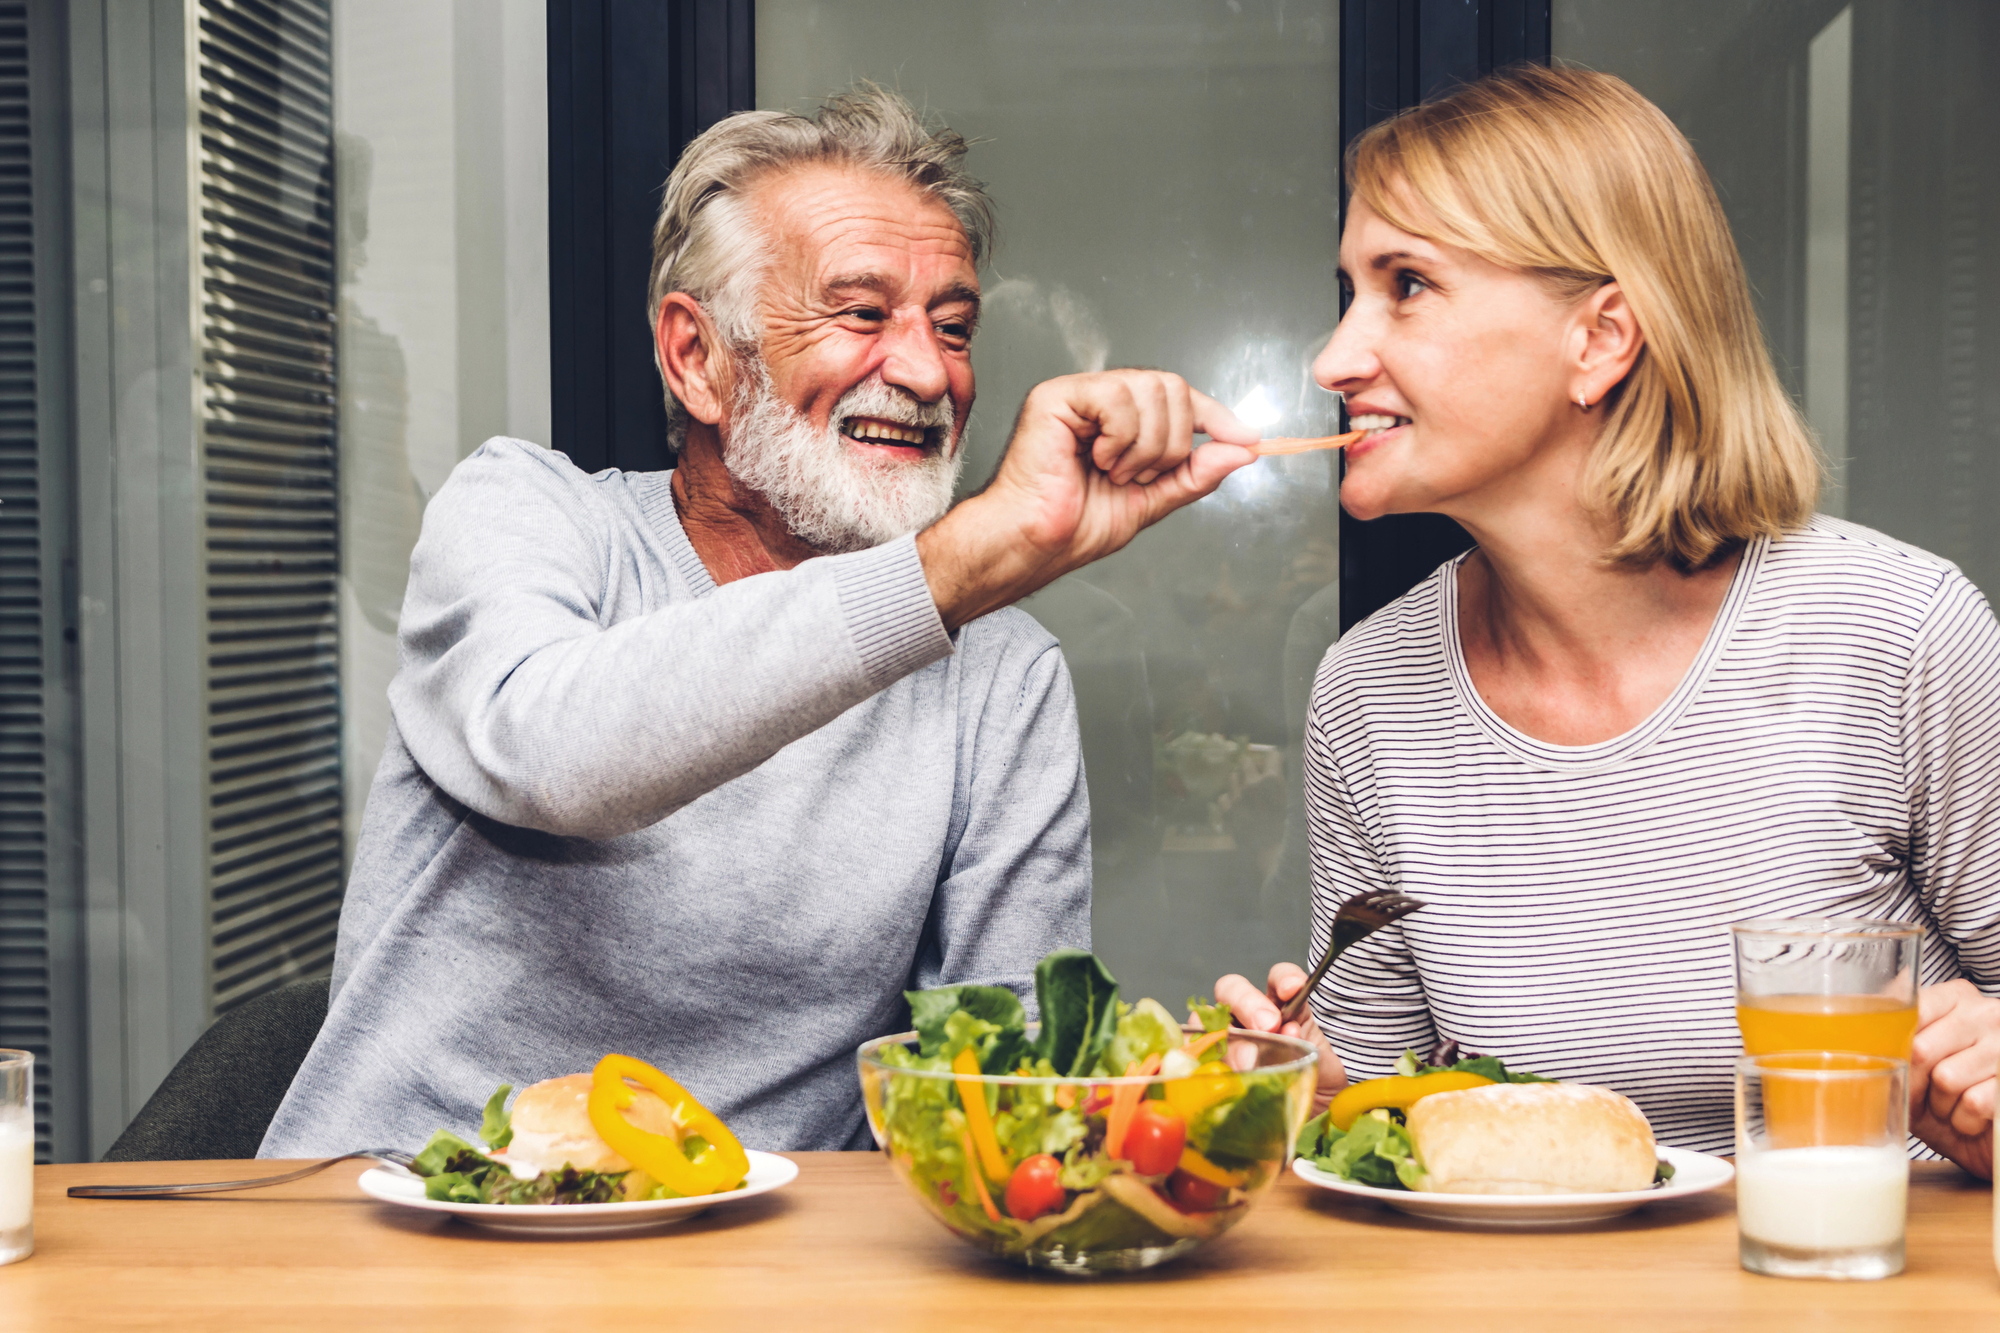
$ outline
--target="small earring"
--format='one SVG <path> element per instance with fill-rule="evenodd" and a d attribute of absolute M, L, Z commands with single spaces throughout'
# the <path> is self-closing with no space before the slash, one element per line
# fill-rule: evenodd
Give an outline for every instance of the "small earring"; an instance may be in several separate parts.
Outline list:
<path fill-rule="evenodd" d="M 1590 410 L 1590 405 L 1583 394 L 1579 393 L 1576 400 L 1579 408 L 1585 411 Z"/>

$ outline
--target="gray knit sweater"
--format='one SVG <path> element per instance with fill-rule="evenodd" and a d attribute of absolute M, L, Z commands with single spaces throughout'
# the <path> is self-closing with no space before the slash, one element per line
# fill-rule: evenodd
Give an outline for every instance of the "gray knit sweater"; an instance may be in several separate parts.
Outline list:
<path fill-rule="evenodd" d="M 867 1146 L 853 1048 L 901 1022 L 903 989 L 978 980 L 1031 992 L 1032 966 L 1051 947 L 1089 944 L 1088 806 L 1070 683 L 1057 644 L 1023 612 L 1005 610 L 945 634 L 910 539 L 716 587 L 680 527 L 664 473 L 581 473 L 563 455 L 500 438 L 464 461 L 427 509 L 404 604 L 391 733 L 369 798 L 343 909 L 328 1020 L 270 1128 L 259 1155 L 298 1158 L 378 1145 L 418 1146 L 435 1127 L 473 1132 L 492 1089 L 588 1069 L 609 1050 L 650 1060 L 681 1081 L 755 1148 L 804 1150 Z"/>

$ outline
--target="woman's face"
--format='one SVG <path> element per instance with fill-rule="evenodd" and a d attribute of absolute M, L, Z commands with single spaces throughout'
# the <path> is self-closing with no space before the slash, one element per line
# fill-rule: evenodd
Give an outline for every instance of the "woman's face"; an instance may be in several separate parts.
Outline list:
<path fill-rule="evenodd" d="M 1349 449 L 1340 500 L 1360 520 L 1402 512 L 1437 512 L 1469 518 L 1514 493 L 1547 492 L 1551 477 L 1540 463 L 1589 440 L 1585 414 L 1576 406 L 1581 354 L 1589 339 L 1580 326 L 1592 301 L 1561 303 L 1534 277 L 1395 228 L 1358 197 L 1352 200 L 1341 248 L 1341 282 L 1352 291 L 1352 303 L 1312 369 L 1319 385 L 1345 394 L 1350 427 L 1371 432 Z"/>

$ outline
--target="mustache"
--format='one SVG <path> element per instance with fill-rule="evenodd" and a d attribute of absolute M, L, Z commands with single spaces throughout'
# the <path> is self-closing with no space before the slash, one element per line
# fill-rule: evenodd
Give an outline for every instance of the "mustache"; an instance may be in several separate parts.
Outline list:
<path fill-rule="evenodd" d="M 877 373 L 843 394 L 831 412 L 830 422 L 837 431 L 846 420 L 859 417 L 876 419 L 943 434 L 926 443 L 943 446 L 947 452 L 957 444 L 958 427 L 955 405 L 947 395 L 926 403 L 907 390 L 888 385 Z"/>
<path fill-rule="evenodd" d="M 766 366 L 753 361 L 734 392 L 735 410 L 724 437 L 724 465 L 736 480 L 764 496 L 795 536 L 826 555 L 868 548 L 924 528 L 948 510 L 962 464 L 954 406 L 948 397 L 929 404 L 874 377 L 842 395 L 827 425 L 816 425 L 778 395 Z M 923 457 L 890 465 L 856 456 L 839 431 L 847 414 L 867 416 L 908 429 L 921 427 L 926 437 Z M 936 447 L 946 437 L 950 447 Z"/>

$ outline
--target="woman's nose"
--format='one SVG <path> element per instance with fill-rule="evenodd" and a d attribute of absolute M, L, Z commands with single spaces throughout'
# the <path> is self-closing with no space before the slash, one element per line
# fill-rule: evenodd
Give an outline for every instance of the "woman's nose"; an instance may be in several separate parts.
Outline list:
<path fill-rule="evenodd" d="M 1365 387 L 1381 373 L 1374 331 L 1360 302 L 1355 302 L 1345 313 L 1329 341 L 1314 360 L 1312 370 L 1315 381 L 1321 388 L 1338 392 L 1353 392 Z"/>

